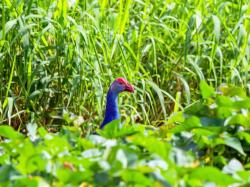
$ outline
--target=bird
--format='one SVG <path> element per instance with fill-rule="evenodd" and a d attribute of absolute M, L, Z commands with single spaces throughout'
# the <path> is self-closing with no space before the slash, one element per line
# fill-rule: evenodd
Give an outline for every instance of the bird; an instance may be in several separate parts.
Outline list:
<path fill-rule="evenodd" d="M 106 125 L 112 121 L 120 118 L 120 116 L 118 106 L 118 97 L 119 93 L 126 91 L 132 93 L 134 92 L 134 88 L 125 78 L 121 77 L 117 78 L 116 78 L 114 82 L 110 85 L 106 98 L 106 103 L 105 114 L 104 119 L 100 126 L 100 129 L 103 129 Z"/>

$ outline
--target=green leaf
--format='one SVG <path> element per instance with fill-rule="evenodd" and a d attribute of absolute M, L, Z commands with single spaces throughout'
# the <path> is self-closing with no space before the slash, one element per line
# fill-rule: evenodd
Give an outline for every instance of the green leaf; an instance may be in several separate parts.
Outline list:
<path fill-rule="evenodd" d="M 184 122 L 183 124 L 178 125 L 172 129 L 171 128 L 170 132 L 175 133 L 179 133 L 183 131 L 189 131 L 195 128 L 200 127 L 201 127 L 200 119 L 194 116 L 190 117 L 188 117 Z"/>
<path fill-rule="evenodd" d="M 234 103 L 230 97 L 223 96 L 219 95 L 217 95 L 216 98 L 216 104 L 219 106 L 227 107 L 231 107 L 235 104 Z"/>
<path fill-rule="evenodd" d="M 237 135 L 239 138 L 240 139 L 242 140 L 243 138 L 249 145 L 250 143 L 250 133 L 244 132 L 238 132 Z"/>
<path fill-rule="evenodd" d="M 228 124 L 231 125 L 241 125 L 245 127 L 250 127 L 250 117 L 248 116 L 246 116 L 242 114 L 239 114 L 235 115 L 229 118 Z"/>
<path fill-rule="evenodd" d="M 250 171 L 238 171 L 237 174 L 241 179 L 242 180 L 246 183 L 245 187 L 249 186 L 250 184 Z"/>
<path fill-rule="evenodd" d="M 224 120 L 219 119 L 215 118 L 201 117 L 200 120 L 201 120 L 202 126 L 221 126 L 221 128 L 224 124 Z"/>
<path fill-rule="evenodd" d="M 197 117 L 201 116 L 205 116 L 209 115 L 210 111 L 211 110 L 207 107 L 209 106 L 207 106 L 200 101 L 197 102 L 187 107 L 184 112 L 186 114 L 192 115 L 196 115 Z"/>
<path fill-rule="evenodd" d="M 227 107 L 218 107 L 216 111 L 216 117 L 221 118 L 219 119 L 224 119 L 229 117 L 232 116 L 233 108 Z"/>
<path fill-rule="evenodd" d="M 47 133 L 48 133 L 45 129 L 44 127 L 39 127 L 38 130 L 39 135 L 43 138 L 44 138 Z"/>
<path fill-rule="evenodd" d="M 0 183 L 6 182 L 10 180 L 9 179 L 13 176 L 16 176 L 18 173 L 14 168 L 12 165 L 4 165 L 0 167 Z"/>
<path fill-rule="evenodd" d="M 16 131 L 10 126 L 4 125 L 5 126 L 0 126 L 0 136 L 10 139 L 20 139 L 25 137 L 20 133 Z"/>
<path fill-rule="evenodd" d="M 109 174 L 106 172 L 96 172 L 94 176 L 94 181 L 96 185 L 107 185 L 109 178 Z"/>
<path fill-rule="evenodd" d="M 217 132 L 212 131 L 208 129 L 202 128 L 198 128 L 200 129 L 194 129 L 193 132 L 197 137 L 197 135 L 202 136 L 211 136 L 217 134 Z"/>
<path fill-rule="evenodd" d="M 250 109 L 250 98 L 245 99 L 240 101 L 235 101 L 234 103 L 234 107 L 235 107 L 239 109 Z"/>
<path fill-rule="evenodd" d="M 39 151 L 36 151 L 34 144 L 29 140 L 31 139 L 25 139 L 17 148 L 17 150 L 20 154 L 18 158 L 17 156 L 17 161 L 18 161 L 15 167 L 21 174 L 27 174 L 31 173 L 35 171 L 39 168 L 43 166 L 40 165 L 44 165 L 46 164 L 44 160 L 41 159 L 41 154 L 40 156 Z"/>
<path fill-rule="evenodd" d="M 200 86 L 199 84 L 201 93 L 203 99 L 206 99 L 214 95 L 215 93 L 214 88 L 210 86 L 203 80 L 200 82 Z"/>
<path fill-rule="evenodd" d="M 219 95 L 216 98 L 216 102 L 218 106 L 226 107 L 230 107 L 236 109 L 249 109 L 250 107 L 250 100 L 249 98 L 241 100 L 236 101 L 232 101 L 232 99 L 228 97 Z"/>
<path fill-rule="evenodd" d="M 38 176 L 31 176 L 29 177 L 23 176 L 21 177 L 15 178 L 14 180 L 16 185 L 14 186 L 22 186 L 37 187 L 50 187 L 50 185 L 42 178 Z"/>
<path fill-rule="evenodd" d="M 226 187 L 237 182 L 237 180 L 228 175 L 223 173 L 218 169 L 214 167 L 205 167 L 201 168 L 198 168 L 191 172 L 190 177 L 194 179 L 200 180 L 204 182 L 207 181 L 211 182 L 215 182 L 217 184 L 221 186 L 225 186 Z"/>
<path fill-rule="evenodd" d="M 177 112 L 172 114 L 171 113 L 171 117 L 170 115 L 167 122 L 167 124 L 172 124 L 177 122 L 181 123 L 179 122 L 184 122 L 184 117 L 183 112 Z"/>
<path fill-rule="evenodd" d="M 131 170 L 124 170 L 122 174 L 122 179 L 128 184 L 140 184 L 142 186 L 151 186 L 152 182 L 149 177 L 146 176 L 141 173 L 141 171 Z"/>
<path fill-rule="evenodd" d="M 120 119 L 116 120 L 114 120 L 109 123 L 106 125 L 105 125 L 104 129 L 101 129 L 97 130 L 98 134 L 99 134 L 107 138 L 114 138 L 123 137 L 134 134 L 139 132 L 140 131 L 136 128 L 132 126 L 123 125 L 123 127 L 120 123 Z"/>
<path fill-rule="evenodd" d="M 76 186 L 81 182 L 87 179 L 92 177 L 92 172 L 90 172 L 87 170 L 83 172 L 72 171 L 71 169 L 67 168 L 58 168 L 56 172 L 56 175 L 59 180 L 65 184 L 71 184 L 72 186 Z"/>
<path fill-rule="evenodd" d="M 157 154 L 167 161 L 169 157 L 169 154 L 168 154 L 171 148 L 171 147 L 167 142 L 161 141 L 154 137 L 145 137 L 143 138 L 139 133 L 138 135 L 132 136 L 131 139 L 134 144 L 137 145 L 141 146 L 147 149 L 150 153 L 155 154 Z"/>
<path fill-rule="evenodd" d="M 225 85 L 221 86 L 220 85 L 219 89 L 225 97 L 226 96 L 232 97 L 234 96 L 238 96 L 242 98 L 245 98 L 246 97 L 246 93 L 244 89 L 242 87 L 232 86 L 229 87 Z"/>
<path fill-rule="evenodd" d="M 120 123 L 121 123 L 120 119 L 116 119 L 118 120 L 114 120 L 104 126 L 104 128 L 100 130 L 99 129 L 97 130 L 98 134 L 99 134 L 105 137 L 109 137 L 111 138 L 115 136 L 121 127 Z"/>
<path fill-rule="evenodd" d="M 231 135 L 227 133 L 223 133 L 223 135 L 221 136 L 223 140 L 225 145 L 229 146 L 236 150 L 240 153 L 245 156 L 246 155 L 243 149 L 240 141 L 238 141 L 240 140 L 236 138 L 231 136 Z"/>

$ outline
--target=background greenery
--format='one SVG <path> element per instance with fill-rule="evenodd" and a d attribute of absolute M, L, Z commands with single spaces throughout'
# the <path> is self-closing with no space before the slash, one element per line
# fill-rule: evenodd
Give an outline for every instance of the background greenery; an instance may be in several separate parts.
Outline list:
<path fill-rule="evenodd" d="M 98 1 L 62 0 L 1 0 L 0 5 L 0 83 L 0 130 L 0 184 L 4 186 L 92 186 L 226 186 L 249 186 L 250 150 L 250 115 L 249 110 L 250 74 L 250 4 L 248 0 L 209 0 L 205 1 L 193 0 L 144 0 L 102 0 Z M 117 122 L 111 124 L 97 135 L 89 135 L 98 128 L 103 118 L 106 93 L 111 82 L 120 75 L 126 78 L 136 87 L 133 95 L 123 93 L 119 100 L 122 119 L 125 123 L 123 129 L 118 129 Z M 27 137 L 13 130 L 24 132 Z"/>
<path fill-rule="evenodd" d="M 11 124 L 18 128 L 23 127 L 29 121 L 36 121 L 39 125 L 54 126 L 61 125 L 62 121 L 58 119 L 63 110 L 83 117 L 85 121 L 84 125 L 94 127 L 102 120 L 106 93 L 109 85 L 118 76 L 126 77 L 136 88 L 136 93 L 132 96 L 124 96 L 120 102 L 122 114 L 132 120 L 146 124 L 158 124 L 167 119 L 168 114 L 173 113 L 175 100 L 179 103 L 179 109 L 190 104 L 197 99 L 199 81 L 205 79 L 212 85 L 216 87 L 223 83 L 230 84 L 236 84 L 245 88 L 249 93 L 249 61 L 250 55 L 249 40 L 249 17 L 250 9 L 248 1 L 240 0 L 230 1 L 218 0 L 200 1 L 196 0 L 176 1 L 139 1 L 125 0 L 117 1 L 104 1 L 28 0 L 2 0 L 0 4 L 1 13 L 0 54 L 1 65 L 0 74 L 2 85 L 0 89 L 1 99 L 0 121 Z"/>

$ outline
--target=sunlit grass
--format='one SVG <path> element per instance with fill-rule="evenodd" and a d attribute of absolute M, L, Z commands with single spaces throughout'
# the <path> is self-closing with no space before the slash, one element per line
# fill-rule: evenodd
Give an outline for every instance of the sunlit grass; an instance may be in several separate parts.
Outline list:
<path fill-rule="evenodd" d="M 223 83 L 239 85 L 249 91 L 249 67 L 250 51 L 249 22 L 250 6 L 247 0 L 235 1 L 198 1 L 194 0 L 182 1 L 132 1 L 69 1 L 64 0 L 56 1 L 51 0 L 39 1 L 18 1 L 4 0 L 0 2 L 2 28 L 0 26 L 0 71 L 2 86 L 0 90 L 1 97 L 0 104 L 0 123 L 8 123 L 17 128 L 21 128 L 29 122 L 33 122 L 50 127 L 56 127 L 63 124 L 63 111 L 71 112 L 84 118 L 84 126 L 96 128 L 102 119 L 105 99 L 108 87 L 115 77 L 124 76 L 135 86 L 136 92 L 132 97 L 125 94 L 120 100 L 120 107 L 123 117 L 128 117 L 134 122 L 138 122 L 146 124 L 160 124 L 166 120 L 169 114 L 190 104 L 198 98 L 198 84 L 200 80 L 205 79 L 212 85 L 216 87 Z"/>

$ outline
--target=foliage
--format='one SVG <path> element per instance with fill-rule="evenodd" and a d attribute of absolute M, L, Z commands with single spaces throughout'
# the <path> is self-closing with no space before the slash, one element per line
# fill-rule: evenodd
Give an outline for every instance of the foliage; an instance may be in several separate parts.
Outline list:
<path fill-rule="evenodd" d="M 185 0 L 187 1 L 139 0 L 84 0 L 0 0 L 0 83 L 0 186 L 82 186 L 179 186 L 183 187 L 224 186 L 250 186 L 250 126 L 249 70 L 250 50 L 249 20 L 250 8 L 249 0 L 233 1 L 218 0 L 214 1 Z M 102 119 L 106 92 L 111 81 L 118 76 L 126 77 L 135 87 L 136 92 L 128 101 L 127 96 L 120 98 L 122 119 L 126 116 L 126 122 L 121 127 L 118 121 L 114 121 L 102 131 L 96 130 Z"/>
<path fill-rule="evenodd" d="M 65 121 L 61 117 L 64 110 L 83 116 L 86 126 L 95 128 L 102 118 L 106 92 L 110 83 L 118 76 L 123 76 L 136 86 L 136 92 L 131 99 L 122 99 L 121 110 L 123 117 L 128 115 L 133 122 L 141 122 L 145 124 L 157 125 L 167 118 L 167 114 L 172 113 L 174 109 L 173 105 L 179 104 L 179 110 L 197 100 L 199 81 L 204 79 L 216 87 L 222 83 L 235 84 L 241 87 L 248 88 L 250 51 L 249 42 L 249 18 L 250 8 L 248 0 L 232 1 L 219 0 L 213 1 L 185 0 L 187 1 L 139 0 L 108 0 L 67 0 L 0 0 L 0 17 L 1 21 L 0 34 L 0 79 L 1 84 L 0 93 L 0 123 L 7 123 L 20 130 L 24 128 L 30 122 L 34 122 L 48 129 L 60 127 Z M 131 113 L 124 112 L 128 105 L 131 109 Z M 179 102 L 176 97 L 179 93 Z"/>
<path fill-rule="evenodd" d="M 28 134 L 26 138 L 8 126 L 0 126 L 0 133 L 3 139 L 0 145 L 0 183 L 5 186 L 134 186 L 202 186 L 250 186 L 250 149 L 249 118 L 250 100 L 241 89 L 233 87 L 222 87 L 218 94 L 205 82 L 201 82 L 200 87 L 203 99 L 182 111 L 175 113 L 168 119 L 168 123 L 159 128 L 152 128 L 143 125 L 126 123 L 121 126 L 119 120 L 113 121 L 102 130 L 81 138 L 81 130 L 75 126 L 64 126 L 59 133 L 48 133 L 43 127 L 39 127 L 34 123 L 27 126 Z M 176 124 L 171 129 L 172 124 Z"/>

